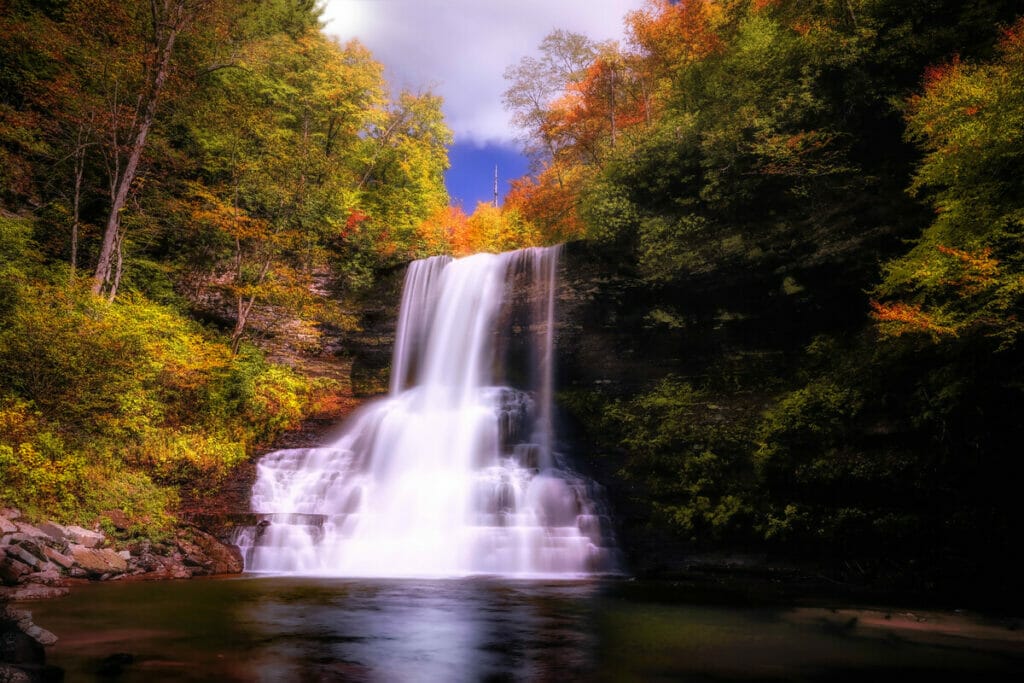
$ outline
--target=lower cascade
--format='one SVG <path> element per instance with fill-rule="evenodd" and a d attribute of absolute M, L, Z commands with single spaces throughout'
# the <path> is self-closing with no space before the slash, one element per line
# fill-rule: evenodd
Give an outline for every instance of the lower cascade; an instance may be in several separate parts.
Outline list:
<path fill-rule="evenodd" d="M 613 570 L 608 519 L 600 510 L 594 484 L 571 470 L 556 449 L 552 410 L 555 306 L 559 247 L 463 257 L 435 257 L 413 262 L 407 271 L 396 335 L 389 395 L 360 408 L 334 443 L 320 448 L 279 450 L 260 460 L 250 506 L 262 521 L 239 532 L 236 541 L 244 554 L 246 571 L 349 576 L 445 576 L 475 574 L 530 575 L 572 575 Z"/>

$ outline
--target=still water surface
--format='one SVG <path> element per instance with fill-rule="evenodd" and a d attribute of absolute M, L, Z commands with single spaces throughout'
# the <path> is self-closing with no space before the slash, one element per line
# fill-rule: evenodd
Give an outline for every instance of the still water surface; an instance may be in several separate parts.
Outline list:
<path fill-rule="evenodd" d="M 65 668 L 68 681 L 502 681 L 869 681 L 886 680 L 997 681 L 1024 680 L 1024 642 L 1012 636 L 994 641 L 953 637 L 927 638 L 827 618 L 830 610 L 798 610 L 779 606 L 709 605 L 657 597 L 659 588 L 618 581 L 544 582 L 484 578 L 441 580 L 369 580 L 245 577 L 231 579 L 76 586 L 70 598 L 30 604 L 36 622 L 61 638 L 49 652 L 49 662 Z"/>

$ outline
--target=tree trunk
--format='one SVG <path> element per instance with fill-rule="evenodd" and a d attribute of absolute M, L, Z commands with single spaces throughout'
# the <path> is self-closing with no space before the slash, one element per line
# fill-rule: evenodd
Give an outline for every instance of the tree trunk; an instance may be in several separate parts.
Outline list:
<path fill-rule="evenodd" d="M 158 58 L 142 117 L 136 132 L 125 167 L 113 184 L 115 188 L 93 281 L 92 291 L 99 295 L 111 278 L 112 262 L 117 241 L 122 238 L 120 218 L 135 179 L 148 136 L 154 120 L 161 93 L 168 75 L 175 42 L 184 20 L 184 2 L 180 0 L 174 4 L 176 20 L 169 23 L 162 33 L 159 26 L 154 26 L 157 39 Z M 154 14 L 154 24 L 160 21 Z"/>
<path fill-rule="evenodd" d="M 83 133 L 80 127 L 75 155 L 75 178 L 73 192 L 73 215 L 71 239 L 70 270 L 70 282 L 74 283 L 76 275 L 78 256 L 78 240 L 80 224 L 81 190 L 83 181 L 85 162 L 85 149 L 83 145 Z"/>

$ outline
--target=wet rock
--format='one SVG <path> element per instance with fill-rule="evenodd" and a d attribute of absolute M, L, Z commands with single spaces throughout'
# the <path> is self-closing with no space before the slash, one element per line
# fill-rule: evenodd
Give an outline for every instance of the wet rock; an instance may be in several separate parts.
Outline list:
<path fill-rule="evenodd" d="M 33 677 L 24 669 L 7 664 L 0 664 L 0 683 L 34 683 Z"/>
<path fill-rule="evenodd" d="M 180 534 L 176 540 L 182 554 L 182 561 L 185 565 L 199 569 L 206 574 L 217 574 L 240 573 L 243 568 L 243 562 L 241 554 L 237 547 L 225 545 L 209 534 L 194 528 Z"/>
<path fill-rule="evenodd" d="M 40 561 L 44 563 L 48 561 L 44 549 L 49 545 L 41 539 L 22 539 L 15 544 L 36 558 Z"/>
<path fill-rule="evenodd" d="M 31 567 L 8 555 L 0 557 L 0 582 L 6 585 L 16 585 L 22 577 L 32 572 Z"/>
<path fill-rule="evenodd" d="M 157 580 L 162 579 L 177 579 L 190 578 L 194 575 L 192 569 L 183 565 L 181 559 L 170 556 L 159 555 L 152 552 L 146 552 L 132 558 L 129 565 L 133 574 L 142 575 L 142 578 Z"/>
<path fill-rule="evenodd" d="M 104 534 L 97 532 L 88 530 L 81 527 L 73 525 L 66 527 L 67 538 L 75 544 L 89 548 L 95 548 L 102 544 L 105 539 Z"/>
<path fill-rule="evenodd" d="M 70 548 L 70 553 L 80 569 L 84 570 L 88 575 L 98 577 L 108 573 L 115 574 L 124 573 L 128 568 L 127 563 L 118 553 L 110 549 L 97 549 L 73 544 Z"/>
<path fill-rule="evenodd" d="M 41 646 L 49 646 L 57 642 L 57 637 L 52 633 L 40 627 L 32 622 L 32 614 L 28 611 L 5 607 L 0 614 L 0 619 L 14 625 L 24 634 Z M 15 658 L 7 660 L 15 662 L 22 661 L 16 657 L 18 653 L 13 653 Z M 42 651 L 32 648 L 33 652 L 38 653 Z M 5 655 L 9 653 L 5 652 L 1 653 Z"/>
<path fill-rule="evenodd" d="M 102 659 L 97 669 L 97 673 L 101 676 L 106 677 L 119 677 L 124 671 L 125 667 L 134 663 L 135 659 L 134 655 L 127 653 L 115 653 Z"/>
<path fill-rule="evenodd" d="M 11 600 L 21 601 L 49 599 L 66 596 L 70 591 L 69 587 L 57 585 L 45 585 L 41 583 L 26 583 L 7 590 L 6 597 Z"/>

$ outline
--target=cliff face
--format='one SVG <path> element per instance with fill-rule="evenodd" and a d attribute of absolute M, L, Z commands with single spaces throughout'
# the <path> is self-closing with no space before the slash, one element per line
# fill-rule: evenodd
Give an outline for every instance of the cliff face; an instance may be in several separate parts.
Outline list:
<path fill-rule="evenodd" d="M 752 268 L 747 264 L 727 265 L 708 273 L 696 273 L 669 288 L 645 282 L 611 253 L 588 243 L 576 242 L 565 247 L 562 269 L 563 285 L 560 298 L 559 361 L 560 386 L 567 388 L 607 387 L 615 395 L 628 395 L 671 372 L 694 380 L 727 373 L 742 376 L 785 373 L 795 358 L 817 334 L 835 334 L 856 329 L 864 322 L 867 305 L 862 264 L 833 261 L 798 269 Z"/>

